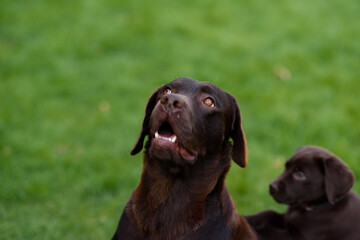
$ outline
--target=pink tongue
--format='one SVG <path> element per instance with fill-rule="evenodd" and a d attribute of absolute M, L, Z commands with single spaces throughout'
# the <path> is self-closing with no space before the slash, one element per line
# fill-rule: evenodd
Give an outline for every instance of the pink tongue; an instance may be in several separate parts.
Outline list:
<path fill-rule="evenodd" d="M 179 152 L 181 156 L 183 159 L 188 161 L 191 162 L 195 159 L 195 156 L 189 153 L 185 148 L 181 147 L 180 146 Z"/>

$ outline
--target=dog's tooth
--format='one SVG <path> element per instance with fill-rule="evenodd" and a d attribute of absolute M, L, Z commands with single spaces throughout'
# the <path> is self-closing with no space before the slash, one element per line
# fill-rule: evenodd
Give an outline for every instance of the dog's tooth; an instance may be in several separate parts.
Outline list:
<path fill-rule="evenodd" d="M 157 132 L 155 132 L 155 138 L 159 138 L 159 133 Z"/>
<path fill-rule="evenodd" d="M 175 137 L 174 135 L 171 139 L 171 140 L 174 144 L 177 139 L 176 135 Z"/>

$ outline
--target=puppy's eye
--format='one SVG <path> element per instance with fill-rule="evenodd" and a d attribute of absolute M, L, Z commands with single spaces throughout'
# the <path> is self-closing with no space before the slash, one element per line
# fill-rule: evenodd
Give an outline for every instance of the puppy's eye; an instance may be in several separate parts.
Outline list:
<path fill-rule="evenodd" d="M 212 108 L 215 107 L 214 100 L 213 99 L 208 97 L 209 98 L 205 98 L 203 101 L 206 106 L 207 104 L 207 106 Z"/>
<path fill-rule="evenodd" d="M 293 178 L 296 180 L 301 181 L 306 180 L 306 176 L 305 175 L 302 171 L 298 170 L 293 173 Z"/>
<path fill-rule="evenodd" d="M 171 94 L 172 93 L 171 89 L 168 88 L 163 91 L 163 95 Z"/>

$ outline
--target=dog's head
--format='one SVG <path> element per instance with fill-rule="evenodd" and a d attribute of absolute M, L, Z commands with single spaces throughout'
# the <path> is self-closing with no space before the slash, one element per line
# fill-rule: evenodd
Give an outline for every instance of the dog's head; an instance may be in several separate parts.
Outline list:
<path fill-rule="evenodd" d="M 314 146 L 305 146 L 298 149 L 295 153 L 286 163 L 286 169 L 281 175 L 270 184 L 270 194 L 280 203 L 292 205 L 316 204 L 328 201 L 330 204 L 334 204 L 336 200 L 345 195 L 351 188 L 354 182 L 354 176 L 345 163 L 341 161 L 338 157 L 334 155 L 330 152 L 322 148 Z"/>
<path fill-rule="evenodd" d="M 189 78 L 179 78 L 161 87 L 155 91 L 148 101 L 140 135 L 131 152 L 132 155 L 139 153 L 142 150 L 145 137 L 148 136 L 149 140 L 146 146 L 148 153 L 151 158 L 164 162 L 171 162 L 177 165 L 192 165 L 200 158 L 205 158 L 210 156 L 219 155 L 224 148 L 224 144 L 228 144 L 230 137 L 233 141 L 232 156 L 233 160 L 241 167 L 246 167 L 246 143 L 244 134 L 241 127 L 241 121 L 240 112 L 235 98 L 212 84 L 204 82 L 200 82 Z"/>

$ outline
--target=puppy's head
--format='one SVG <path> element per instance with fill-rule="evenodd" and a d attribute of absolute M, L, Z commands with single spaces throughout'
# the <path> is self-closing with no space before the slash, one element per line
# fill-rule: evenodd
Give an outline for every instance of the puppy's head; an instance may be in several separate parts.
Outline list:
<path fill-rule="evenodd" d="M 136 154 L 142 150 L 144 140 L 148 135 L 148 141 L 146 148 L 151 158 L 164 162 L 180 165 L 194 164 L 200 158 L 206 158 L 210 156 L 219 155 L 223 148 L 225 143 L 228 144 L 230 137 L 233 141 L 232 157 L 235 162 L 242 167 L 246 167 L 246 146 L 245 137 L 242 130 L 240 112 L 235 99 L 229 94 L 221 90 L 213 84 L 198 81 L 188 78 L 179 78 L 159 88 L 150 98 L 147 105 L 141 132 L 139 137 L 131 152 L 132 155 Z"/>
<path fill-rule="evenodd" d="M 354 176 L 345 163 L 340 160 L 339 158 L 328 151 L 322 148 L 314 146 L 305 146 L 298 149 L 295 153 L 286 163 L 286 169 L 281 175 L 270 184 L 270 194 L 280 203 L 292 205 L 315 204 L 327 201 L 331 204 L 334 204 L 336 200 L 346 194 L 351 188 L 354 182 Z"/>

